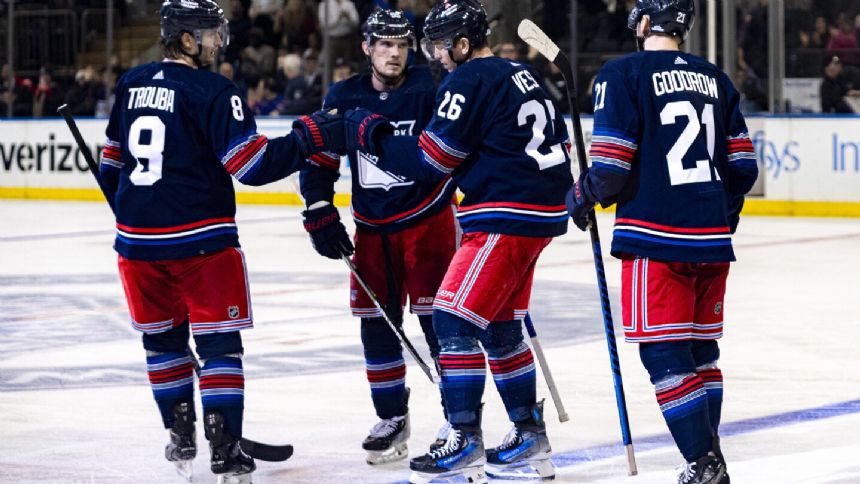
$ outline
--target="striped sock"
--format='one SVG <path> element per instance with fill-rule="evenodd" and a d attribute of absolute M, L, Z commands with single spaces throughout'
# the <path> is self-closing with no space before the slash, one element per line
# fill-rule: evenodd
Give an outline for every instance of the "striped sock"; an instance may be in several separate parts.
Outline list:
<path fill-rule="evenodd" d="M 721 415 L 721 409 L 723 398 L 723 376 L 721 370 L 716 366 L 716 362 L 711 364 L 702 366 L 696 369 L 698 376 L 704 381 L 704 388 L 707 394 L 708 405 L 710 421 L 715 434 L 716 434 L 719 426 Z"/>
<path fill-rule="evenodd" d="M 217 411 L 224 417 L 225 429 L 231 436 L 239 439 L 242 435 L 242 419 L 244 403 L 244 377 L 241 357 L 231 356 L 220 356 L 206 360 L 201 372 L 199 380 L 200 390 L 204 414 L 213 411 Z"/>
<path fill-rule="evenodd" d="M 536 377 L 534 359 L 531 349 L 524 342 L 520 342 L 510 353 L 497 357 L 489 356 L 489 365 L 496 385 L 511 421 L 516 422 L 528 419 L 531 415 L 531 410 L 536 398 Z"/>
<path fill-rule="evenodd" d="M 484 354 L 476 344 L 472 350 L 460 351 L 447 351 L 443 349 L 439 358 L 439 365 L 441 369 L 442 391 L 450 423 L 454 425 L 478 425 L 478 412 L 483 394 L 486 376 L 486 363 Z"/>
<path fill-rule="evenodd" d="M 146 358 L 148 375 L 154 397 L 159 409 L 165 428 L 170 428 L 173 423 L 173 414 L 172 410 L 175 404 L 180 401 L 193 401 L 193 368 L 190 356 L 186 353 L 173 352 L 165 353 L 148 351 Z"/>
<path fill-rule="evenodd" d="M 406 414 L 405 389 L 405 378 L 406 372 L 405 361 L 401 356 L 394 359 L 365 359 L 367 379 L 370 385 L 372 400 L 378 416 L 382 419 L 388 419 Z"/>
<path fill-rule="evenodd" d="M 656 394 L 658 403 L 672 435 L 680 451 L 688 462 L 692 462 L 710 451 L 712 447 L 712 432 L 709 417 L 707 396 L 702 379 L 692 373 L 678 375 L 671 375 L 655 383 Z"/>

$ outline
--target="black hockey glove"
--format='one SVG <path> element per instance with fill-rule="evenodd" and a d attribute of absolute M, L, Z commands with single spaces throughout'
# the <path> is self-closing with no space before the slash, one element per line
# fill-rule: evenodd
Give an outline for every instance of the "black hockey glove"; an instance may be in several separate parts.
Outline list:
<path fill-rule="evenodd" d="M 345 143 L 347 152 L 352 153 L 356 151 L 361 151 L 375 155 L 379 154 L 379 143 L 384 135 L 393 134 L 394 130 L 389 120 L 383 116 L 376 114 L 364 109 L 346 110 L 343 116 L 345 127 Z"/>
<path fill-rule="evenodd" d="M 318 111 L 313 114 L 299 117 L 293 122 L 292 127 L 297 135 L 302 155 L 307 158 L 324 151 L 328 151 L 338 154 L 345 154 L 344 127 L 343 115 L 324 111 Z"/>
<path fill-rule="evenodd" d="M 331 204 L 330 204 L 303 212 L 305 229 L 310 235 L 313 247 L 321 255 L 333 259 L 339 259 L 344 255 L 350 255 L 355 251 L 349 236 L 340 218 L 337 208 Z"/>
<path fill-rule="evenodd" d="M 581 175 L 578 181 L 570 188 L 565 197 L 565 202 L 569 213 L 574 223 L 580 230 L 585 231 L 589 229 L 591 222 L 589 219 L 589 215 L 594 207 L 594 201 L 589 199 L 584 188 L 584 184 L 588 171 L 584 171 Z"/>

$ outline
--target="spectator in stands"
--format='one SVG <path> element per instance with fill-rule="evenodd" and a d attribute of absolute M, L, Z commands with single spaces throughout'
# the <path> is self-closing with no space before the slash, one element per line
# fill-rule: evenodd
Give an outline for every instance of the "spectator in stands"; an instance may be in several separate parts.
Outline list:
<path fill-rule="evenodd" d="M 264 32 L 259 27 L 252 27 L 249 32 L 249 45 L 242 50 L 240 55 L 241 69 L 243 76 L 250 77 L 270 77 L 275 75 L 276 63 L 276 51 L 272 46 L 264 43 Z"/>
<path fill-rule="evenodd" d="M 749 13 L 745 16 L 741 34 L 740 45 L 738 49 L 737 56 L 739 66 L 758 79 L 766 79 L 768 74 L 768 0 L 758 0 L 758 4 L 752 7 Z"/>
<path fill-rule="evenodd" d="M 103 98 L 103 86 L 101 86 L 97 78 L 96 72 L 93 66 L 89 65 L 78 71 L 75 76 L 75 83 L 66 94 L 64 101 L 69 107 L 72 114 L 82 116 L 94 116 L 96 104 L 98 100 Z"/>
<path fill-rule="evenodd" d="M 827 49 L 835 55 L 839 56 L 841 61 L 849 65 L 856 66 L 860 65 L 856 51 L 858 43 L 853 26 L 848 15 L 844 13 L 840 13 L 837 20 L 837 26 L 828 43 Z"/>
<path fill-rule="evenodd" d="M 302 58 L 302 71 L 301 75 L 290 80 L 286 86 L 284 96 L 284 105 L 281 114 L 294 115 L 302 115 L 310 113 L 320 108 L 322 101 L 322 82 L 318 67 L 318 54 L 313 49 L 307 49 Z"/>
<path fill-rule="evenodd" d="M 503 42 L 497 46 L 494 50 L 495 55 L 499 57 L 507 59 L 518 62 L 520 61 L 520 50 L 517 44 L 510 42 Z"/>
<path fill-rule="evenodd" d="M 235 83 L 235 71 L 232 64 L 228 62 L 220 62 L 218 69 L 220 74 Z"/>
<path fill-rule="evenodd" d="M 739 66 L 736 70 L 733 82 L 741 95 L 740 109 L 743 114 L 767 111 L 769 108 L 769 100 L 767 94 L 764 89 L 762 81 L 755 74 L 751 69 L 744 69 Z"/>
<path fill-rule="evenodd" d="M 230 41 L 223 54 L 224 60 L 233 63 L 237 61 L 241 52 L 248 44 L 248 33 L 252 26 L 249 11 L 250 0 L 242 0 L 240 1 L 233 1 L 231 7 L 231 16 L 229 20 L 230 34 Z"/>
<path fill-rule="evenodd" d="M 355 6 L 351 0 L 323 0 L 318 7 L 318 15 L 321 27 L 329 36 L 331 59 L 342 58 L 349 60 L 353 60 L 357 57 L 356 44 L 355 40 L 359 24 L 359 17 Z"/>
<path fill-rule="evenodd" d="M 820 88 L 821 108 L 823 113 L 854 113 L 854 111 L 849 103 L 845 99 L 846 96 L 860 96 L 860 90 L 854 90 L 850 80 L 844 75 L 842 62 L 839 57 L 833 56 L 825 62 L 824 68 L 824 77 Z"/>
<path fill-rule="evenodd" d="M 336 83 L 346 79 L 356 74 L 351 62 L 349 62 L 342 58 L 337 58 L 334 64 L 332 75 L 332 83 Z"/>
<path fill-rule="evenodd" d="M 301 74 L 301 58 L 298 54 L 290 53 L 281 57 L 279 61 L 280 69 L 276 78 L 277 84 L 282 92 L 285 90 L 290 81 L 300 76 Z M 280 109 L 283 113 L 283 108 Z"/>
<path fill-rule="evenodd" d="M 318 25 L 315 13 L 305 0 L 286 0 L 284 7 L 279 10 L 275 18 L 274 27 L 275 32 L 278 36 L 287 35 L 289 44 L 294 51 L 300 52 L 309 47 L 311 42 L 310 37 L 318 31 Z"/>
<path fill-rule="evenodd" d="M 814 21 L 813 31 L 805 35 L 801 33 L 801 43 L 803 47 L 815 49 L 823 49 L 827 47 L 830 39 L 830 29 L 825 18 L 822 16 L 817 16 Z"/>
<path fill-rule="evenodd" d="M 271 77 L 265 77 L 259 81 L 254 90 L 254 96 L 249 91 L 248 104 L 249 108 L 253 110 L 256 115 L 276 116 L 280 114 L 278 107 L 282 105 L 283 97 L 276 91 L 275 82 Z"/>

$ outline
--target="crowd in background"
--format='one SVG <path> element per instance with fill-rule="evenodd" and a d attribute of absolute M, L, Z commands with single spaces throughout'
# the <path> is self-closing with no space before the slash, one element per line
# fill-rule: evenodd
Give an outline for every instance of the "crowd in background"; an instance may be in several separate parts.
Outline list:
<path fill-rule="evenodd" d="M 231 38 L 229 46 L 223 50 L 217 70 L 237 84 L 246 94 L 248 105 L 259 115 L 300 115 L 319 108 L 325 91 L 323 71 L 327 58 L 332 64 L 331 82 L 336 82 L 368 68 L 361 48 L 360 24 L 375 7 L 403 9 L 420 33 L 423 20 L 435 0 L 231 0 L 229 13 Z M 860 94 L 860 53 L 860 6 L 856 1 L 828 0 L 786 0 L 786 77 L 822 78 L 822 112 L 853 112 L 844 97 Z M 14 117 L 53 116 L 59 104 L 68 103 L 74 115 L 101 116 L 109 113 L 113 86 L 122 69 L 117 62 L 107 68 L 81 67 L 71 79 L 55 79 L 51 66 L 44 66 L 34 78 L 16 77 L 11 82 L 5 64 L 0 82 L 0 116 L 6 116 L 9 103 Z M 609 55 L 636 50 L 632 35 L 626 28 L 626 17 L 635 2 L 631 0 L 579 0 L 578 43 L 581 73 L 586 83 Z M 768 41 L 767 14 L 768 0 L 742 0 L 738 2 L 738 64 L 734 81 L 743 96 L 743 109 L 748 112 L 767 111 Z M 557 68 L 512 38 L 495 38 L 495 54 L 533 65 L 542 74 L 546 90 L 566 112 L 565 82 Z M 568 0 L 546 0 L 539 3 L 544 29 L 564 47 L 570 4 Z M 580 110 L 590 112 L 590 99 L 582 95 Z M 323 51 L 323 32 L 328 33 L 328 52 Z M 426 62 L 422 55 L 415 53 L 412 62 Z M 497 0 L 499 10 L 506 8 L 503 0 Z"/>

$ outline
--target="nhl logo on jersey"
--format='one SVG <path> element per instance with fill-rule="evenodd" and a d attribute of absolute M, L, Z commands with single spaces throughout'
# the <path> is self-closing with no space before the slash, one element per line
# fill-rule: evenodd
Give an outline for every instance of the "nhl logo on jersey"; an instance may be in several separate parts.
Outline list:
<path fill-rule="evenodd" d="M 714 314 L 717 315 L 721 313 L 722 309 L 722 302 L 717 302 L 714 307 Z"/>
<path fill-rule="evenodd" d="M 384 100 L 388 99 L 389 95 L 390 94 L 386 91 L 382 91 L 379 95 L 380 100 Z"/>
<path fill-rule="evenodd" d="M 228 307 L 228 315 L 231 319 L 235 319 L 239 317 L 239 307 L 235 305 L 233 305 Z"/>

